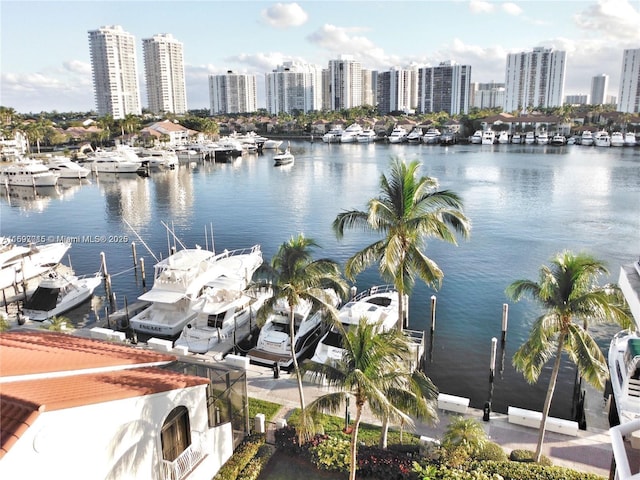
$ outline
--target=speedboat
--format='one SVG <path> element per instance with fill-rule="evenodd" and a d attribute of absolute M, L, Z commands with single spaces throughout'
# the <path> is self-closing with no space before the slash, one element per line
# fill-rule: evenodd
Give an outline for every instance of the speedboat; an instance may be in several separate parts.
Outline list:
<path fill-rule="evenodd" d="M 552 145 L 557 146 L 561 146 L 566 144 L 567 142 L 565 135 L 555 134 L 551 139 L 549 143 Z"/>
<path fill-rule="evenodd" d="M 631 132 L 627 132 L 624 137 L 624 145 L 627 146 L 635 146 L 637 141 L 635 133 Z"/>
<path fill-rule="evenodd" d="M 592 146 L 594 143 L 593 133 L 588 130 L 586 130 L 582 132 L 580 139 L 580 144 L 583 146 Z"/>
<path fill-rule="evenodd" d="M 23 314 L 31 320 L 44 321 L 73 309 L 89 299 L 102 281 L 102 277 L 100 273 L 87 277 L 78 277 L 72 274 L 63 274 L 53 270 L 48 273 L 44 274 L 32 296 L 24 303 Z"/>
<path fill-rule="evenodd" d="M 331 129 L 323 135 L 322 140 L 323 142 L 328 143 L 338 143 L 341 141 L 341 137 L 344 130 L 340 127 L 336 127 Z"/>
<path fill-rule="evenodd" d="M 174 345 L 179 346 L 186 346 L 190 352 L 203 354 L 214 350 L 228 339 L 233 340 L 230 349 L 241 339 L 240 331 L 250 332 L 251 328 L 246 326 L 256 315 L 257 311 L 268 297 L 270 292 L 263 290 L 246 290 L 253 275 L 263 261 L 261 249 L 257 245 L 251 248 L 215 261 L 219 275 L 207 282 L 192 307 L 196 314 L 195 318 L 186 324 Z"/>
<path fill-rule="evenodd" d="M 358 134 L 357 138 L 357 142 L 360 143 L 365 143 L 374 142 L 376 138 L 376 134 L 374 130 L 372 129 L 363 129 L 363 131 Z"/>
<path fill-rule="evenodd" d="M 528 145 L 531 145 L 535 143 L 536 141 L 535 135 L 534 132 L 527 132 L 525 136 L 525 140 L 524 143 Z"/>
<path fill-rule="evenodd" d="M 498 139 L 498 143 L 501 144 L 508 144 L 509 142 L 509 135 L 507 131 L 503 131 L 499 134 Z"/>
<path fill-rule="evenodd" d="M 256 347 L 250 350 L 247 355 L 253 363 L 272 366 L 276 364 L 280 367 L 286 369 L 291 367 L 293 362 L 291 351 L 290 309 L 286 299 L 280 298 L 275 303 L 273 310 L 262 327 L 257 342 Z M 326 333 L 328 324 L 323 317 L 324 313 L 322 309 L 313 310 L 311 302 L 303 301 L 294 306 L 294 342 L 296 359 L 300 358 L 316 346 L 319 339 Z M 339 297 L 331 290 L 326 292 L 332 297 L 334 308 L 339 305 Z"/>
<path fill-rule="evenodd" d="M 24 281 L 32 279 L 58 265 L 61 260 L 72 245 L 68 242 L 60 242 L 38 245 L 34 244 L 24 245 L 17 245 L 5 237 L 0 237 L 0 289 L 4 289 L 13 285 L 18 285 Z M 34 239 L 28 236 L 24 236 L 25 241 L 30 242 Z"/>
<path fill-rule="evenodd" d="M 154 281 L 152 289 L 137 298 L 142 302 L 151 302 L 148 307 L 130 319 L 130 325 L 136 332 L 167 338 L 175 338 L 179 336 L 186 324 L 193 320 L 198 313 L 191 308 L 207 283 L 223 274 L 224 269 L 219 268 L 218 261 L 238 253 L 240 251 L 224 252 L 217 255 L 213 252 L 205 249 L 196 248 L 180 250 L 157 263 L 154 267 Z"/>
<path fill-rule="evenodd" d="M 364 130 L 358 123 L 353 123 L 346 128 L 342 133 L 340 140 L 341 143 L 352 143 L 357 142 L 357 138 L 359 134 Z"/>
<path fill-rule="evenodd" d="M 477 130 L 472 136 L 471 139 L 471 143 L 474 144 L 480 144 L 482 143 L 483 133 L 481 130 Z"/>
<path fill-rule="evenodd" d="M 490 130 L 486 130 L 483 134 L 481 143 L 484 145 L 493 145 L 495 141 L 496 137 L 496 135 L 494 131 Z"/>
<path fill-rule="evenodd" d="M 625 143 L 624 136 L 621 132 L 613 132 L 611 135 L 610 141 L 610 145 L 613 147 L 620 147 L 624 146 Z"/>
<path fill-rule="evenodd" d="M 609 134 L 605 130 L 601 130 L 596 133 L 594 137 L 594 145 L 597 147 L 610 147 L 611 145 L 611 138 Z"/>
<path fill-rule="evenodd" d="M 59 176 L 59 174 L 50 170 L 47 166 L 40 162 L 29 159 L 23 159 L 12 164 L 1 171 L 2 183 L 6 186 L 29 186 L 33 187 L 46 186 L 56 186 Z"/>
<path fill-rule="evenodd" d="M 344 330 L 357 326 L 361 318 L 365 317 L 369 323 L 374 324 L 379 331 L 388 331 L 398 325 L 398 292 L 390 285 L 375 286 L 357 295 L 339 310 L 339 322 Z M 343 354 L 341 329 L 334 325 L 322 338 L 319 342 L 311 360 L 323 364 L 328 361 L 336 361 L 341 359 Z"/>
<path fill-rule="evenodd" d="M 46 158 L 47 165 L 51 171 L 58 174 L 60 179 L 81 179 L 85 178 L 90 174 L 90 170 L 67 157 L 60 155 L 56 155 Z"/>
<path fill-rule="evenodd" d="M 422 142 L 422 140 L 424 133 L 423 128 L 419 126 L 415 126 L 408 134 L 406 138 L 406 139 L 408 143 L 418 143 Z"/>
<path fill-rule="evenodd" d="M 441 138 L 441 132 L 437 129 L 433 128 L 429 128 L 424 134 L 422 137 L 422 142 L 426 144 L 438 144 Z"/>
<path fill-rule="evenodd" d="M 392 131 L 388 138 L 389 143 L 401 143 L 405 142 L 408 134 L 407 130 L 405 128 L 400 126 L 396 126 Z"/>
<path fill-rule="evenodd" d="M 540 145 L 547 145 L 549 142 L 549 137 L 547 132 L 540 132 L 536 140 L 536 143 Z"/>
<path fill-rule="evenodd" d="M 280 166 L 284 165 L 293 164 L 295 159 L 294 155 L 290 151 L 289 145 L 285 151 L 277 154 L 273 156 L 275 166 Z"/>

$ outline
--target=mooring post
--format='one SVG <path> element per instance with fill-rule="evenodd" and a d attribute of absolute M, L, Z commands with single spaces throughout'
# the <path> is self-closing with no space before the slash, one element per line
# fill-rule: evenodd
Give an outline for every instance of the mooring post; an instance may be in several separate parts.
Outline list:
<path fill-rule="evenodd" d="M 136 247 L 135 242 L 131 242 L 132 254 L 132 255 L 134 270 L 137 266 L 137 258 Z"/>
<path fill-rule="evenodd" d="M 502 338 L 501 340 L 503 344 L 506 340 L 506 338 L 508 319 L 508 304 L 504 303 L 503 305 L 502 316 Z"/>
<path fill-rule="evenodd" d="M 143 288 L 146 287 L 146 277 L 144 261 L 144 257 L 140 257 L 140 263 L 141 279 Z"/>
<path fill-rule="evenodd" d="M 435 329 L 436 317 L 436 307 L 437 299 L 435 295 L 430 296 L 431 308 L 431 318 L 430 327 L 431 333 L 433 333 Z"/>
<path fill-rule="evenodd" d="M 498 338 L 494 337 L 491 340 L 491 350 L 490 371 L 490 382 L 493 382 L 495 373 L 496 351 L 497 353 L 497 339 Z"/>

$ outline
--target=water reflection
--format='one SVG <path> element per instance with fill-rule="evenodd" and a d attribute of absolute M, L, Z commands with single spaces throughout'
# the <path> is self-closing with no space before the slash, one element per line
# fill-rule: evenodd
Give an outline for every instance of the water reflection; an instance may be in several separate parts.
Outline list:
<path fill-rule="evenodd" d="M 51 201 L 55 198 L 61 197 L 59 188 L 55 186 L 45 187 L 17 186 L 5 186 L 2 198 L 4 203 L 25 212 L 44 212 Z"/>

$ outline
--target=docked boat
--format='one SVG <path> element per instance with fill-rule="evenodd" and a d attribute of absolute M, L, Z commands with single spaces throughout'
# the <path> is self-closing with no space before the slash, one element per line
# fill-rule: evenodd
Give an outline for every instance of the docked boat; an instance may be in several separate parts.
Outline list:
<path fill-rule="evenodd" d="M 435 144 L 439 143 L 441 138 L 441 131 L 435 128 L 429 128 L 424 134 L 422 137 L 422 143 L 429 144 Z"/>
<path fill-rule="evenodd" d="M 247 290 L 253 275 L 263 262 L 260 246 L 256 245 L 250 249 L 242 250 L 216 261 L 217 276 L 206 283 L 201 293 L 193 304 L 192 310 L 196 312 L 194 319 L 186 324 L 174 345 L 187 347 L 190 352 L 202 354 L 213 351 L 230 339 L 229 349 L 233 347 L 251 330 L 248 324 L 255 318 L 257 311 L 268 297 L 270 292 L 257 290 Z"/>
<path fill-rule="evenodd" d="M 150 168 L 159 169 L 174 169 L 179 163 L 178 155 L 174 150 L 158 148 L 153 148 L 151 149 L 144 149 L 141 151 L 139 156 L 142 163 L 147 162 Z"/>
<path fill-rule="evenodd" d="M 152 289 L 137 298 L 142 302 L 150 302 L 149 306 L 141 312 L 130 319 L 130 326 L 139 333 L 168 338 L 175 338 L 179 336 L 186 324 L 193 320 L 197 313 L 192 308 L 195 301 L 207 283 L 220 276 L 220 269 L 216 267 L 217 261 L 233 254 L 233 252 L 224 252 L 218 255 L 211 251 L 199 248 L 180 250 L 157 263 L 154 267 L 154 281 Z"/>
<path fill-rule="evenodd" d="M 353 123 L 346 128 L 342 133 L 340 139 L 340 143 L 353 143 L 357 142 L 358 135 L 364 130 L 358 123 Z"/>
<path fill-rule="evenodd" d="M 136 153 L 131 149 L 126 149 L 121 147 L 114 150 L 106 150 L 98 149 L 93 154 L 93 159 L 90 165 L 92 173 L 135 173 L 141 168 L 142 162 Z"/>
<path fill-rule="evenodd" d="M 610 147 L 611 145 L 611 138 L 609 134 L 605 130 L 601 130 L 596 133 L 594 137 L 594 145 L 597 147 Z"/>
<path fill-rule="evenodd" d="M 357 135 L 357 142 L 360 143 L 367 143 L 374 142 L 376 138 L 376 134 L 374 130 L 369 128 L 367 129 L 363 129 L 363 131 Z"/>
<path fill-rule="evenodd" d="M 511 143 L 514 144 L 521 144 L 523 140 L 523 138 L 520 133 L 514 133 L 511 139 Z"/>
<path fill-rule="evenodd" d="M 39 245 L 34 244 L 26 245 L 18 245 L 4 237 L 0 237 L 0 289 L 4 289 L 13 285 L 18 285 L 23 282 L 36 277 L 46 272 L 59 264 L 63 257 L 70 248 L 71 244 L 67 242 L 58 242 Z"/>
<path fill-rule="evenodd" d="M 293 164 L 295 160 L 295 156 L 290 152 L 290 147 L 289 145 L 285 151 L 277 154 L 273 156 L 275 166 L 279 166 Z"/>
<path fill-rule="evenodd" d="M 256 347 L 251 349 L 247 354 L 251 361 L 258 364 L 272 366 L 276 364 L 280 367 L 286 369 L 291 367 L 293 363 L 291 350 L 290 319 L 290 310 L 286 299 L 282 298 L 276 301 L 273 311 L 269 314 L 265 323 L 261 328 Z M 328 324 L 324 319 L 322 309 L 313 310 L 311 302 L 302 301 L 294 309 L 294 342 L 296 359 L 303 357 L 317 345 L 319 339 L 327 332 Z M 330 291 L 334 307 L 338 306 L 339 298 L 334 292 Z"/>
<path fill-rule="evenodd" d="M 394 144 L 401 143 L 405 142 L 408 134 L 407 130 L 401 126 L 395 126 L 388 138 L 388 142 Z"/>
<path fill-rule="evenodd" d="M 620 132 L 615 131 L 617 132 L 612 132 L 610 140 L 610 146 L 615 147 L 620 147 L 624 146 L 625 142 L 624 135 Z"/>
<path fill-rule="evenodd" d="M 357 295 L 339 310 L 339 322 L 344 330 L 358 325 L 361 318 L 365 317 L 369 323 L 377 325 L 378 331 L 387 331 L 397 326 L 398 320 L 398 292 L 391 285 L 375 286 Z M 334 325 L 322 338 L 319 342 L 311 360 L 321 364 L 330 361 L 340 360 L 343 354 L 341 329 Z"/>
<path fill-rule="evenodd" d="M 64 274 L 53 270 L 48 273 L 44 274 L 32 296 L 24 303 L 23 314 L 31 320 L 40 321 L 45 321 L 75 308 L 90 298 L 102 281 L 101 273 L 86 277 L 78 277 L 72 274 Z"/>
<path fill-rule="evenodd" d="M 277 149 L 282 145 L 283 141 L 282 140 L 266 139 L 262 147 L 264 149 Z"/>
<path fill-rule="evenodd" d="M 423 127 L 419 126 L 415 126 L 407 135 L 406 139 L 408 143 L 412 143 L 413 144 L 417 143 L 421 143 L 425 132 L 424 133 Z"/>
<path fill-rule="evenodd" d="M 536 140 L 534 132 L 527 132 L 525 136 L 524 143 L 528 145 L 532 145 L 532 144 L 536 143 Z"/>
<path fill-rule="evenodd" d="M 489 130 L 484 131 L 483 134 L 481 143 L 484 145 L 492 145 L 494 144 L 496 139 L 496 135 L 494 131 L 489 129 Z"/>
<path fill-rule="evenodd" d="M 594 139 L 593 134 L 590 130 L 586 130 L 582 132 L 580 139 L 580 145 L 585 146 L 592 146 L 594 143 Z"/>
<path fill-rule="evenodd" d="M 344 130 L 340 127 L 336 127 L 331 129 L 323 135 L 322 140 L 323 142 L 328 143 L 338 143 L 341 141 L 341 137 Z"/>
<path fill-rule="evenodd" d="M 560 134 L 557 134 L 553 135 L 549 143 L 552 145 L 557 146 L 561 146 L 567 144 L 567 140 L 565 136 Z"/>
<path fill-rule="evenodd" d="M 636 136 L 635 133 L 631 132 L 627 132 L 624 137 L 624 145 L 627 146 L 635 146 L 637 142 Z"/>
<path fill-rule="evenodd" d="M 536 142 L 539 145 L 547 145 L 549 142 L 549 137 L 547 132 L 540 132 L 537 137 Z"/>
<path fill-rule="evenodd" d="M 501 144 L 506 144 L 510 143 L 509 133 L 506 131 L 501 131 L 498 137 L 498 143 Z"/>
<path fill-rule="evenodd" d="M 439 142 L 441 146 L 446 146 L 453 145 L 455 142 L 455 138 L 453 134 L 449 132 L 445 132 L 440 136 L 440 140 Z"/>
<path fill-rule="evenodd" d="M 212 147 L 214 160 L 220 163 L 230 163 L 243 154 L 244 150 L 241 143 L 233 137 L 223 137 L 216 142 Z"/>
<path fill-rule="evenodd" d="M 51 171 L 58 174 L 60 179 L 82 179 L 87 177 L 91 173 L 89 169 L 83 166 L 67 157 L 60 155 L 57 155 L 46 158 L 46 164 Z"/>
<path fill-rule="evenodd" d="M 59 174 L 50 170 L 47 166 L 40 162 L 29 159 L 22 159 L 1 170 L 2 183 L 6 186 L 28 186 L 32 187 L 47 186 L 54 186 L 58 183 Z"/>
<path fill-rule="evenodd" d="M 481 144 L 482 142 L 483 134 L 482 130 L 479 130 L 475 131 L 470 140 L 472 144 Z"/>

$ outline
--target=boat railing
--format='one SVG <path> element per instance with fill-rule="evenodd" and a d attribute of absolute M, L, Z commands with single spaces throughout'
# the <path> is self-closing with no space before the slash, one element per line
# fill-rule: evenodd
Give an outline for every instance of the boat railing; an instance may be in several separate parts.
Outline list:
<path fill-rule="evenodd" d="M 397 292 L 394 285 L 381 285 L 377 286 L 373 286 L 368 289 L 361 292 L 353 297 L 350 301 L 358 301 L 366 297 L 377 294 L 382 293 Z"/>
<path fill-rule="evenodd" d="M 247 255 L 257 253 L 261 251 L 261 245 L 254 245 L 253 247 L 231 250 L 226 250 L 214 256 L 209 259 L 210 262 L 214 262 L 221 259 L 241 255 Z"/>
<path fill-rule="evenodd" d="M 187 477 L 189 474 L 206 455 L 204 447 L 206 434 L 199 432 L 195 432 L 191 445 L 189 445 L 174 461 L 160 460 L 160 476 L 162 480 L 180 480 Z"/>

